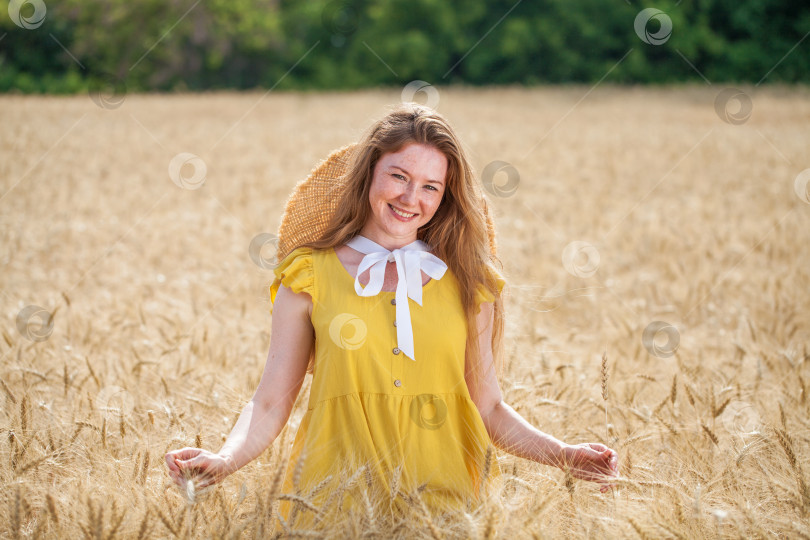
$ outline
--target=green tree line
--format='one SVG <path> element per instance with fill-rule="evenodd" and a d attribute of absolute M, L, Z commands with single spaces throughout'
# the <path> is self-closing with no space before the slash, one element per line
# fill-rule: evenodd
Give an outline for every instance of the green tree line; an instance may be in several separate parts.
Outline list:
<path fill-rule="evenodd" d="M 687 0 L 638 3 L 620 0 L 121 0 L 8 0 L 0 18 L 0 92 L 73 93 L 99 87 L 120 85 L 130 91 L 156 91 L 270 88 L 285 89 L 342 89 L 402 85 L 417 78 L 435 85 L 457 84 L 484 85 L 496 84 L 591 83 L 603 80 L 624 84 L 692 81 L 769 83 L 810 82 L 810 2 L 782 0 Z"/>

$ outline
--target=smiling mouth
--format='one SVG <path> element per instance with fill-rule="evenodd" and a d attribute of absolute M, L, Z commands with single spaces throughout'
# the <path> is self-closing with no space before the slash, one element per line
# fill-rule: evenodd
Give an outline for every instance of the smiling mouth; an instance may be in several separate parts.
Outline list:
<path fill-rule="evenodd" d="M 395 213 L 399 216 L 405 219 L 408 219 L 417 215 L 418 214 L 404 212 L 398 209 L 389 203 L 388 205 L 392 210 Z"/>

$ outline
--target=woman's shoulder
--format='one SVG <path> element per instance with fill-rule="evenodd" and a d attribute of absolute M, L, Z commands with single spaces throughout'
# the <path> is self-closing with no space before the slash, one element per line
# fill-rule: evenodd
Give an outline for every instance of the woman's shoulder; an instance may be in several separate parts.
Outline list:
<path fill-rule="evenodd" d="M 318 259 L 328 254 L 334 248 L 316 248 L 309 246 L 297 246 L 278 258 L 277 268 L 279 268 L 294 262 L 312 264 L 313 259 Z"/>
<path fill-rule="evenodd" d="M 476 304 L 496 301 L 496 296 L 501 296 L 506 282 L 502 272 L 492 264 L 487 264 L 484 270 L 485 281 L 477 285 L 475 293 Z"/>
<path fill-rule="evenodd" d="M 279 286 L 283 285 L 296 293 L 305 292 L 311 296 L 313 300 L 317 298 L 317 290 L 315 272 L 316 263 L 314 262 L 323 250 L 316 249 L 308 246 L 298 246 L 283 256 L 274 269 L 275 278 L 270 287 L 270 294 L 271 302 L 274 302 Z"/>

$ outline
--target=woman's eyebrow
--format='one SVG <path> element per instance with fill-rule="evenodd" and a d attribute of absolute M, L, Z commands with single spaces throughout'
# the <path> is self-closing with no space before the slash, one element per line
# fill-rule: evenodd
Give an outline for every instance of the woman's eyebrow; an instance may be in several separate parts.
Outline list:
<path fill-rule="evenodd" d="M 393 165 L 390 167 L 398 169 L 404 172 L 409 175 L 411 174 L 410 172 L 403 168 L 396 165 Z M 442 185 L 442 181 L 432 179 L 428 179 L 427 182 Z"/>

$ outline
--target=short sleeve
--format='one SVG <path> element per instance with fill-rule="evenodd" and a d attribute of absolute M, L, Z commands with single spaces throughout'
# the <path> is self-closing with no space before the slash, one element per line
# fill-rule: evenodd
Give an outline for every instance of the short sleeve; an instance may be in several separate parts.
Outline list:
<path fill-rule="evenodd" d="M 315 289 L 315 283 L 313 267 L 313 252 L 312 248 L 306 247 L 300 247 L 295 249 L 286 256 L 274 270 L 275 278 L 269 288 L 271 303 L 274 303 L 279 288 L 282 284 L 295 293 L 306 292 L 314 299 L 316 298 Z M 270 310 L 272 313 L 272 305 Z"/>
<path fill-rule="evenodd" d="M 495 298 L 492 292 L 483 284 L 479 284 L 476 291 L 476 305 L 478 305 L 480 310 L 480 304 L 486 302 L 494 302 Z M 501 294 L 506 282 L 502 275 L 494 268 L 488 266 L 487 271 L 493 280 L 499 294 Z"/>

